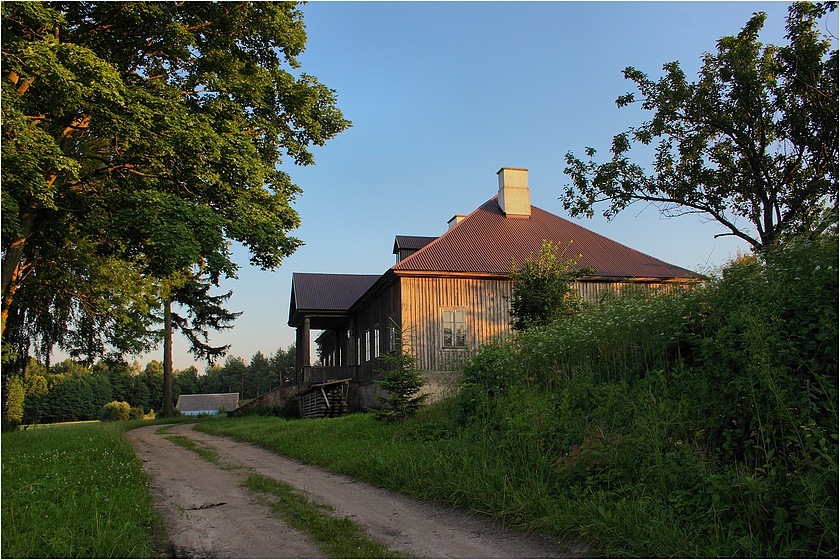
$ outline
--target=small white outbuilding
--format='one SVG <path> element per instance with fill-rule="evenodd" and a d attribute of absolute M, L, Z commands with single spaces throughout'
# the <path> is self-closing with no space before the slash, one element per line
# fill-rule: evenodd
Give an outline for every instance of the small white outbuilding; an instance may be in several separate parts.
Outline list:
<path fill-rule="evenodd" d="M 177 402 L 176 407 L 183 415 L 216 414 L 221 410 L 230 411 L 238 407 L 239 401 L 239 393 L 215 393 L 208 394 L 180 395 Z"/>

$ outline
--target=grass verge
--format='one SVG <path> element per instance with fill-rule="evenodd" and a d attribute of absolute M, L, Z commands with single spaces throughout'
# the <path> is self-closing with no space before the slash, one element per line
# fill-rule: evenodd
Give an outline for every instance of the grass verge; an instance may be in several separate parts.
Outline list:
<path fill-rule="evenodd" d="M 47 429 L 2 433 L 2 558 L 148 558 L 160 555 L 161 547 L 154 540 L 161 523 L 155 511 L 141 463 L 124 437 L 124 432 L 135 423 L 114 422 L 58 426 Z"/>
<path fill-rule="evenodd" d="M 196 442 L 185 436 L 179 435 L 167 435 L 166 439 L 199 455 L 203 459 L 220 467 L 220 459 L 218 454 L 214 449 L 197 444 Z"/>
<path fill-rule="evenodd" d="M 406 554 L 395 551 L 369 538 L 361 527 L 350 519 L 333 515 L 330 507 L 313 501 L 299 492 L 292 486 L 263 475 L 252 473 L 247 476 L 246 486 L 249 490 L 272 496 L 268 502 L 273 514 L 286 522 L 293 527 L 307 534 L 321 549 L 324 554 L 336 558 L 405 558 Z"/>
<path fill-rule="evenodd" d="M 406 558 L 405 553 L 397 552 L 368 537 L 364 530 L 356 523 L 348 518 L 332 515 L 330 506 L 316 502 L 305 496 L 290 485 L 256 473 L 249 473 L 244 485 L 249 490 L 272 496 L 264 502 L 271 508 L 273 514 L 295 528 L 308 535 L 327 556 L 337 558 Z M 186 436 L 176 435 L 166 435 L 168 440 L 197 454 L 203 459 L 222 468 L 219 455 L 214 449 L 200 445 Z M 166 428 L 161 428 L 158 433 L 165 433 Z"/>

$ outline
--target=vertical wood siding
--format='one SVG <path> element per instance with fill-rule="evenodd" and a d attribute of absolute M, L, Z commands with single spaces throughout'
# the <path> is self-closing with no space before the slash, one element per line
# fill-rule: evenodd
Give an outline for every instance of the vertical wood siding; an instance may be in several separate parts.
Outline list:
<path fill-rule="evenodd" d="M 633 282 L 576 282 L 574 286 L 577 290 L 578 294 L 586 301 L 595 302 L 600 301 L 607 293 L 620 293 L 629 289 L 634 290 L 645 290 L 652 291 L 659 290 L 668 292 L 676 288 L 685 289 L 686 284 L 678 283 Z"/>
<path fill-rule="evenodd" d="M 510 332 L 509 304 L 506 298 L 510 296 L 510 280 L 484 280 L 460 278 L 412 278 L 402 277 L 400 281 L 402 296 L 402 311 L 403 329 L 408 333 L 411 349 L 417 360 L 418 369 L 428 371 L 442 371 L 458 369 L 471 351 L 481 345 L 496 340 L 499 336 Z M 442 314 L 444 309 L 465 309 L 467 313 L 467 349 L 443 349 Z"/>
<path fill-rule="evenodd" d="M 456 278 L 400 277 L 402 326 L 408 337 L 411 350 L 416 358 L 418 369 L 425 371 L 448 371 L 460 369 L 464 362 L 480 345 L 493 342 L 511 333 L 509 300 L 512 284 L 510 280 L 499 280 Z M 443 349 L 442 314 L 445 309 L 466 309 L 467 315 L 467 349 Z M 607 293 L 621 292 L 631 286 L 635 289 L 672 289 L 672 284 L 617 282 L 577 282 L 575 288 L 581 297 L 588 301 L 598 301 Z"/>

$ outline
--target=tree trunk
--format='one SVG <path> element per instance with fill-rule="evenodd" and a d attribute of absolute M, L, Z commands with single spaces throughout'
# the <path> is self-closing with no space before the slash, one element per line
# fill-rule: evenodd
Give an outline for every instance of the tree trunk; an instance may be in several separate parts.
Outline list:
<path fill-rule="evenodd" d="M 34 205 L 20 216 L 20 226 L 21 232 L 19 237 L 11 242 L 2 261 L 2 313 L 2 326 L 0 326 L 0 334 L 5 335 L 6 319 L 18 288 L 24 266 L 23 261 L 23 255 L 26 241 L 31 233 L 34 222 L 35 210 Z"/>
<path fill-rule="evenodd" d="M 163 348 L 163 379 L 164 383 L 163 392 L 163 418 L 170 418 L 175 415 L 173 397 L 172 380 L 173 382 L 172 351 L 172 315 L 171 311 L 172 299 L 168 298 L 165 302 L 164 307 L 164 341 Z"/>

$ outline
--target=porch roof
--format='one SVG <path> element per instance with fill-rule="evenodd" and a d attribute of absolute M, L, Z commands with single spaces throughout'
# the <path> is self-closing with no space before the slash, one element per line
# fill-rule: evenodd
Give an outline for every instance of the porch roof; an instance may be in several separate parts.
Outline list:
<path fill-rule="evenodd" d="M 381 275 L 299 273 L 293 273 L 292 288 L 288 326 L 296 327 L 300 325 L 304 317 L 310 318 L 312 329 L 331 328 L 338 320 L 349 316 L 349 308 L 379 279 Z"/>

